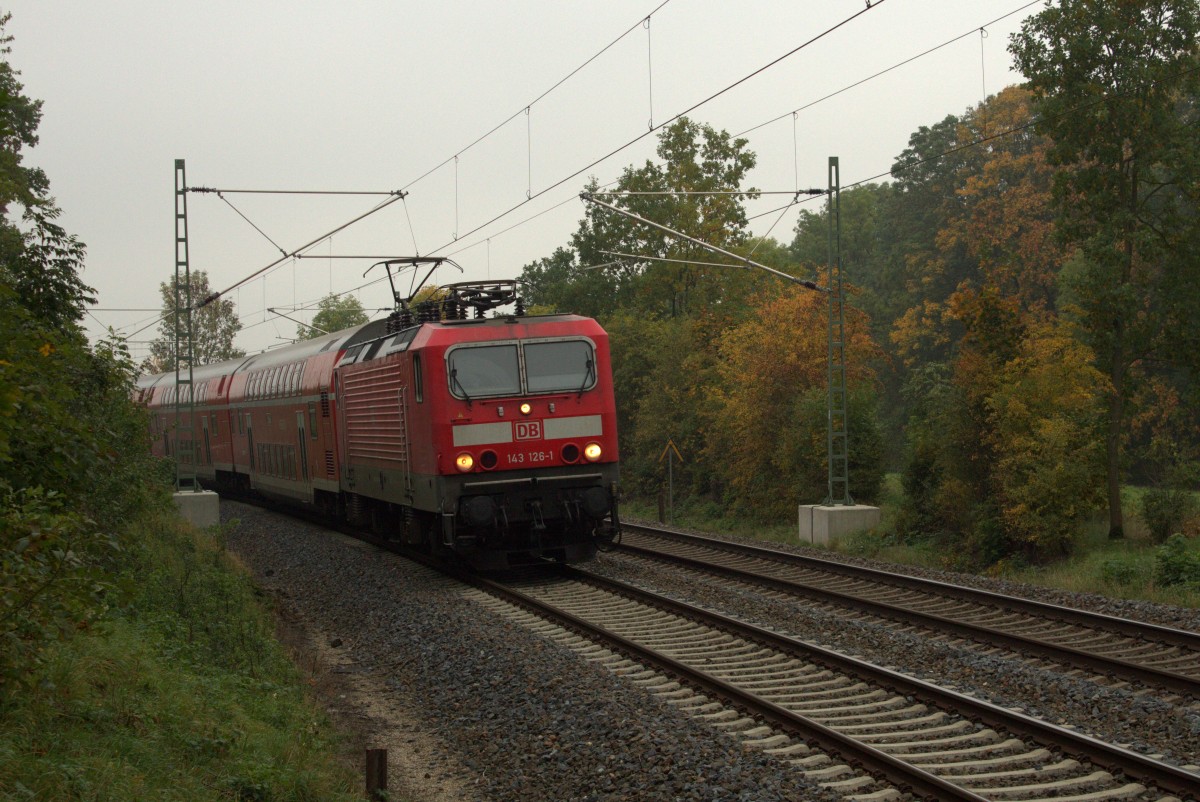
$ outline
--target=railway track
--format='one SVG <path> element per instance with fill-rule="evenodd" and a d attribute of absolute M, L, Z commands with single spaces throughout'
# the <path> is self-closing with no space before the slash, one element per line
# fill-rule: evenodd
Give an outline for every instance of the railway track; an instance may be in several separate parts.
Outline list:
<path fill-rule="evenodd" d="M 477 577 L 463 577 L 485 591 L 571 632 L 575 648 L 691 714 L 743 739 L 744 746 L 762 749 L 793 765 L 810 779 L 855 799 L 896 799 L 902 792 L 933 799 L 974 800 L 1164 800 L 1196 797 L 1200 775 L 1103 742 L 801 641 L 576 569 L 563 569 L 560 575 L 504 584 Z"/>
<path fill-rule="evenodd" d="M 626 525 L 620 552 L 671 563 L 835 607 L 916 626 L 1081 669 L 1106 678 L 1169 691 L 1185 703 L 1200 704 L 1200 634 L 903 575 L 889 573 L 818 558 L 649 527 Z"/>
<path fill-rule="evenodd" d="M 925 799 L 1084 802 L 1118 799 L 1166 802 L 1200 798 L 1200 774 L 972 698 L 761 628 L 576 569 L 566 568 L 503 584 L 471 573 L 457 572 L 360 533 L 350 533 L 381 547 L 413 557 L 480 589 L 467 592 L 500 613 L 566 645 L 694 717 L 739 739 L 746 748 L 760 749 L 793 766 L 807 778 L 849 798 L 865 801 L 902 799 L 906 793 Z"/>

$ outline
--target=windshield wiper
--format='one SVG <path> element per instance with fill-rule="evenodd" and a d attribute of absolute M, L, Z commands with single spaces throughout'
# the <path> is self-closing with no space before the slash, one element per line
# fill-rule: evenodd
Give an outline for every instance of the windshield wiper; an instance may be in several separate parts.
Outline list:
<path fill-rule="evenodd" d="M 588 358 L 586 361 L 585 377 L 578 391 L 577 397 L 581 397 L 590 380 L 596 377 L 595 376 L 594 363 L 592 359 Z"/>
<path fill-rule="evenodd" d="M 460 381 L 457 378 L 457 369 L 452 369 L 450 372 L 450 377 L 452 385 L 456 385 L 461 393 L 462 397 L 466 400 L 469 406 L 471 406 L 472 400 Z"/>

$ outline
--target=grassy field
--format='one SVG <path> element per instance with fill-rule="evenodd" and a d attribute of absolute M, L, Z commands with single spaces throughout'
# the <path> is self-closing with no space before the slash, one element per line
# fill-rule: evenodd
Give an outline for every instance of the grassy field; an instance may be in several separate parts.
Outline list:
<path fill-rule="evenodd" d="M 1083 528 L 1076 539 L 1074 553 L 1067 560 L 1044 566 L 1012 568 L 991 575 L 1042 586 L 1104 595 L 1109 597 L 1139 599 L 1186 607 L 1200 607 L 1200 582 L 1163 585 L 1163 562 L 1184 566 L 1186 570 L 1200 571 L 1200 537 L 1185 538 L 1166 547 L 1153 541 L 1138 512 L 1143 490 L 1129 487 L 1124 492 L 1127 538 L 1114 541 L 1107 537 L 1107 520 L 1098 518 Z M 950 569 L 944 546 L 930 542 L 903 544 L 890 534 L 896 511 L 903 499 L 898 475 L 888 475 L 880 502 L 883 522 L 876 532 L 854 534 L 830 544 L 833 551 L 895 563 L 940 569 Z M 710 502 L 696 503 L 678 502 L 671 517 L 676 525 L 706 531 L 739 535 L 772 542 L 798 543 L 798 524 L 754 524 L 725 515 L 718 506 Z M 658 520 L 657 502 L 635 499 L 624 502 L 624 514 L 647 520 Z"/>
<path fill-rule="evenodd" d="M 306 683 L 274 639 L 270 615 L 257 598 L 247 577 L 222 549 L 219 533 L 200 533 L 165 514 L 137 524 L 124 577 L 131 593 L 100 627 L 53 646 L 32 688 L 0 704 L 0 798 L 7 800 L 149 800 L 200 802 L 207 800 L 253 800 L 257 802 L 360 799 L 361 776 L 336 759 L 340 744 L 325 718 L 306 697 Z"/>

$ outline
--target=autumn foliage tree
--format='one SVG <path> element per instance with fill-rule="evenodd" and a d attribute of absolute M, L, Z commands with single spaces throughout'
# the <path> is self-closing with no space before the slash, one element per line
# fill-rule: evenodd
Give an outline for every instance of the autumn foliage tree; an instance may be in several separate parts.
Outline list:
<path fill-rule="evenodd" d="M 1046 158 L 1050 142 L 1032 131 L 1031 93 L 1012 87 L 968 113 L 956 127 L 956 141 L 984 141 L 990 132 L 1011 132 L 969 160 L 960 159 L 953 203 L 943 207 L 940 226 L 924 261 L 909 260 L 913 304 L 894 324 L 890 341 L 907 367 L 911 410 L 905 508 L 899 526 L 907 536 L 955 539 L 964 564 L 983 567 L 1012 559 L 1043 562 L 1070 550 L 1073 533 L 1094 507 L 1100 486 L 1097 404 L 1106 382 L 1089 364 L 1093 352 L 1076 338 L 1078 332 L 1059 317 L 1058 279 L 1063 253 L 1055 237 L 1050 202 L 1053 171 Z"/>
<path fill-rule="evenodd" d="M 1181 336 L 1196 344 L 1197 283 L 1200 275 L 1191 247 L 1197 243 L 1197 204 L 1200 200 L 1200 141 L 1196 131 L 1196 100 L 1200 93 L 1200 5 L 1194 0 L 1062 0 L 1027 20 L 1009 46 L 1035 97 L 1040 116 L 1038 130 L 1052 139 L 1050 162 L 1056 166 L 1053 207 L 1062 241 L 1078 251 L 1068 278 L 1082 331 L 1108 381 L 1105 444 L 1110 537 L 1123 537 L 1124 521 L 1120 489 L 1125 442 L 1128 435 L 1131 407 L 1147 367 L 1157 362 L 1196 368 L 1195 348 L 1179 348 Z"/>
<path fill-rule="evenodd" d="M 752 301 L 758 314 L 722 332 L 717 339 L 713 381 L 707 388 L 706 454 L 727 488 L 732 508 L 751 517 L 773 519 L 792 516 L 798 503 L 819 503 L 827 494 L 826 390 L 827 386 L 827 298 L 821 294 L 788 288 L 781 293 L 763 292 Z M 878 352 L 869 334 L 867 317 L 851 308 L 846 321 L 847 384 L 850 389 L 850 489 L 855 498 L 874 499 L 882 477 L 881 444 L 874 418 L 871 360 Z"/>

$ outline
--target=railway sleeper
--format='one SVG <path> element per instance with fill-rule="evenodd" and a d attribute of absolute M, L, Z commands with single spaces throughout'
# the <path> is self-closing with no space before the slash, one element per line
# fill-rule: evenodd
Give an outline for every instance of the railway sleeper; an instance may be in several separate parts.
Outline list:
<path fill-rule="evenodd" d="M 748 749 L 759 749 L 768 750 L 780 747 L 791 742 L 791 738 L 785 734 L 779 733 L 774 733 L 766 737 L 758 738 L 750 738 L 743 741 L 742 746 Z"/>
<path fill-rule="evenodd" d="M 806 770 L 815 769 L 819 767 L 826 766 L 833 763 L 833 759 L 828 755 L 824 753 L 815 753 L 807 757 L 795 759 L 787 760 L 788 765 Z"/>
<path fill-rule="evenodd" d="M 1005 800 L 1027 800 L 1052 799 L 1056 802 L 1071 798 L 1059 793 L 1063 791 L 1084 790 L 1086 794 L 1100 793 L 1094 799 L 1120 799 L 1139 795 L 1146 790 L 1144 786 L 1134 783 L 1111 788 L 1114 778 L 1106 771 L 1097 771 L 1087 775 L 1062 780 L 1009 787 L 1001 787 L 987 786 L 986 791 L 989 798 L 998 802 Z M 1101 790 L 1098 786 L 1111 786 Z"/>
<path fill-rule="evenodd" d="M 837 791 L 840 793 L 847 791 L 857 790 L 875 786 L 877 781 L 872 777 L 868 775 L 857 775 L 847 779 L 831 782 L 820 782 L 821 787 Z"/>
<path fill-rule="evenodd" d="M 822 699 L 835 701 L 849 693 L 873 687 L 864 682 L 855 682 L 845 677 L 838 677 L 833 679 L 808 684 L 802 688 L 789 688 L 786 694 L 779 697 L 795 701 L 798 703 L 802 700 L 811 700 L 818 704 L 822 703 Z"/>
<path fill-rule="evenodd" d="M 872 734 L 868 733 L 858 736 L 857 740 L 873 744 L 878 748 L 895 755 L 903 754 L 907 752 L 919 753 L 925 749 L 943 745 L 958 744 L 997 744 L 1002 740 L 995 731 L 988 728 L 974 731 L 972 723 L 963 719 L 941 726 L 908 731 L 900 731 Z M 955 733 L 939 738 L 929 737 L 948 733 Z M 893 742 L 893 738 L 908 739 Z"/>
<path fill-rule="evenodd" d="M 822 780 L 842 779 L 856 776 L 856 770 L 845 764 L 838 764 L 811 770 L 802 770 L 801 773 L 804 778 L 815 781 L 821 784 Z"/>
<path fill-rule="evenodd" d="M 710 672 L 717 676 L 738 682 L 739 686 L 749 688 L 761 688 L 784 683 L 793 688 L 799 683 L 803 686 L 811 680 L 823 676 L 821 674 L 796 665 L 782 665 L 778 666 L 768 666 L 750 667 L 743 671 L 736 672 L 727 670 Z"/>
<path fill-rule="evenodd" d="M 707 697 L 697 695 L 694 691 L 690 691 L 686 695 L 680 694 L 659 695 L 662 699 L 673 706 L 681 709 L 687 711 L 711 702 Z"/>
<path fill-rule="evenodd" d="M 702 704 L 694 706 L 685 706 L 683 703 L 679 705 L 682 710 L 696 717 L 700 714 L 705 714 L 715 712 L 723 708 L 721 702 L 709 701 Z"/>
<path fill-rule="evenodd" d="M 810 718 L 835 728 L 840 732 L 853 733 L 867 732 L 878 733 L 881 727 L 910 727 L 925 723 L 935 724 L 947 720 L 947 714 L 939 710 L 924 716 L 915 715 L 927 711 L 928 707 L 922 704 L 915 704 L 907 708 L 859 715 L 837 716 L 825 716 L 811 715 Z M 867 723 L 846 724 L 848 721 L 862 721 Z M 910 714 L 914 715 L 914 718 L 899 718 Z"/>
<path fill-rule="evenodd" d="M 886 788 L 866 794 L 850 795 L 845 798 L 851 802 L 894 802 L 903 798 L 903 794 L 895 788 Z"/>
<path fill-rule="evenodd" d="M 888 750 L 894 756 L 903 758 L 911 764 L 927 770 L 960 769 L 976 768 L 985 769 L 1003 765 L 1016 765 L 1027 764 L 1035 766 L 1050 758 L 1051 752 L 1043 747 L 1017 754 L 1019 750 L 1027 748 L 1026 743 L 1014 738 L 1000 743 L 961 749 L 924 753 L 899 753 Z M 1007 749 L 1011 754 L 1000 756 L 993 756 Z M 987 755 L 982 758 L 972 758 L 976 755 Z M 970 758 L 965 760 L 957 760 L 960 758 Z"/>
<path fill-rule="evenodd" d="M 796 701 L 796 695 L 786 689 L 782 689 L 776 694 L 769 689 L 765 689 L 758 694 L 795 712 L 802 712 L 808 710 L 823 710 L 836 711 L 842 708 L 828 706 L 830 702 L 845 703 L 845 709 L 849 709 L 857 703 L 864 703 L 875 699 L 888 698 L 888 693 L 881 689 L 867 690 L 861 693 L 848 694 L 827 700 L 818 700 Z"/>
<path fill-rule="evenodd" d="M 1032 778 L 1039 781 L 1043 779 L 1070 772 L 1077 771 L 1080 767 L 1080 763 L 1073 759 L 1066 759 L 1057 763 L 1039 768 L 1031 767 L 994 771 L 946 773 L 940 770 L 945 767 L 936 767 L 935 772 L 940 778 L 965 787 L 971 787 L 981 784 L 988 784 L 995 780 L 1002 779 Z"/>
<path fill-rule="evenodd" d="M 818 706 L 793 707 L 789 705 L 789 709 L 799 712 L 803 709 L 806 715 L 813 717 L 820 716 L 823 721 L 846 721 L 879 717 L 885 715 L 903 713 L 913 711 L 922 712 L 929 708 L 919 703 L 903 710 L 897 709 L 909 702 L 902 697 L 889 696 L 885 694 L 882 700 L 866 697 L 857 702 L 852 699 L 841 699 L 833 700 L 843 704 Z"/>
<path fill-rule="evenodd" d="M 733 711 L 737 717 L 733 719 L 729 720 L 710 718 L 708 721 L 709 725 L 722 731 L 736 731 L 740 732 L 758 728 L 760 726 L 759 722 L 752 718 L 738 715 L 738 711 Z"/>

